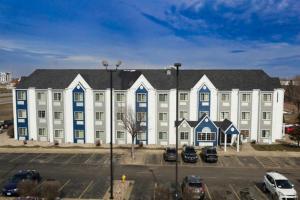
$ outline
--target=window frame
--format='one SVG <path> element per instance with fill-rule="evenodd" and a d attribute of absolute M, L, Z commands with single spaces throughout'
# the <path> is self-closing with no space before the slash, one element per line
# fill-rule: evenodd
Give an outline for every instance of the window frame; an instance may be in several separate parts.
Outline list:
<path fill-rule="evenodd" d="M 41 102 L 46 102 L 46 93 L 44 92 L 40 92 L 42 91 L 36 93 L 38 94 L 35 96 L 37 96 L 37 100 Z M 40 98 L 39 96 L 40 94 Z"/>
<path fill-rule="evenodd" d="M 184 110 L 180 110 L 182 111 L 179 111 L 179 118 L 181 119 L 185 118 L 183 119 L 188 119 L 188 111 Z M 184 114 L 186 114 L 186 117 L 184 117 Z"/>
<path fill-rule="evenodd" d="M 189 93 L 187 92 L 180 92 L 179 95 L 179 100 L 182 101 L 188 101 L 189 99 Z M 187 97 L 185 98 L 181 99 L 183 98 L 181 97 Z"/>
<path fill-rule="evenodd" d="M 62 92 L 54 92 L 53 95 L 53 101 L 56 102 L 61 102 L 62 100 Z M 60 98 L 57 98 L 57 94 L 59 97 Z"/>
<path fill-rule="evenodd" d="M 247 93 L 242 93 L 244 94 L 240 94 L 242 95 L 241 100 L 241 102 L 248 103 L 251 101 L 251 94 Z M 245 101 L 244 98 L 243 100 L 244 96 L 246 96 L 246 97 Z M 250 98 L 247 98 L 248 97 Z"/>
<path fill-rule="evenodd" d="M 104 102 L 104 92 L 95 92 L 95 102 Z M 98 98 L 100 99 L 97 99 Z"/>
<path fill-rule="evenodd" d="M 216 140 L 216 133 L 214 132 L 197 132 L 197 141 L 211 142 Z M 208 137 L 208 133 L 210 136 L 211 137 Z M 210 138 L 210 140 L 207 139 Z M 199 138 L 200 135 L 200 140 Z"/>
<path fill-rule="evenodd" d="M 83 102 L 84 100 L 84 93 L 82 92 L 74 92 L 73 99 L 74 97 L 74 102 Z M 76 98 L 80 97 L 79 98 L 79 99 Z"/>
<path fill-rule="evenodd" d="M 82 111 L 74 111 L 74 120 L 77 121 L 83 121 L 84 119 L 84 112 Z M 82 119 L 79 119 L 76 117 L 76 113 L 82 113 Z"/>
<path fill-rule="evenodd" d="M 159 140 L 168 140 L 168 136 L 167 131 L 159 131 L 159 132 L 158 136 Z M 165 133 L 165 137 L 160 137 L 164 135 Z"/>
<path fill-rule="evenodd" d="M 136 96 L 136 101 L 139 103 L 143 103 L 147 102 L 147 94 L 145 93 L 137 93 Z"/>
<path fill-rule="evenodd" d="M 85 131 L 84 130 L 76 129 L 74 131 L 75 138 L 84 138 L 85 136 Z M 80 136 L 76 134 L 81 133 L 82 133 L 82 137 L 77 137 Z"/>
<path fill-rule="evenodd" d="M 270 93 L 266 93 L 262 94 L 263 96 L 262 100 L 263 98 L 263 102 L 272 102 L 272 94 Z M 268 96 L 270 96 L 270 99 L 266 98 L 266 99 L 264 98 Z"/>
<path fill-rule="evenodd" d="M 159 121 L 164 121 L 162 122 L 168 121 L 168 113 L 164 112 L 160 112 L 159 115 L 159 119 L 158 117 Z M 162 115 L 162 119 L 161 117 Z"/>
<path fill-rule="evenodd" d="M 44 128 L 38 128 L 38 136 L 41 137 L 45 137 L 49 134 L 47 134 L 47 129 L 43 127 Z M 43 130 L 43 134 L 41 134 L 41 132 L 39 131 Z"/>
<path fill-rule="evenodd" d="M 224 102 L 230 102 L 230 97 L 228 93 L 222 93 L 221 96 L 221 101 Z M 228 97 L 227 100 L 226 97 L 224 101 L 223 96 L 227 96 Z"/>
<path fill-rule="evenodd" d="M 38 118 L 41 119 L 46 119 L 46 110 L 38 110 Z M 41 116 L 44 115 L 43 117 Z"/>
<path fill-rule="evenodd" d="M 223 111 L 221 112 L 220 113 L 220 120 L 230 119 L 229 118 L 229 112 L 227 111 Z M 223 114 L 227 113 L 227 117 L 225 117 L 225 115 Z M 223 116 L 223 117 L 222 118 L 222 116 Z"/>
<path fill-rule="evenodd" d="M 121 140 L 125 140 L 125 131 L 118 130 L 116 133 L 116 139 Z M 123 137 L 118 137 L 121 132 L 123 135 Z"/>
<path fill-rule="evenodd" d="M 271 130 L 269 129 L 262 129 L 261 132 L 261 136 L 259 136 L 263 139 L 267 139 L 270 138 L 271 132 Z M 266 135 L 266 132 L 268 132 L 268 135 L 264 137 L 263 138 L 263 134 L 264 130 Z"/>
<path fill-rule="evenodd" d="M 54 129 L 54 138 L 61 138 L 65 137 L 63 136 L 64 134 L 64 130 L 62 129 Z M 60 132 L 61 131 L 60 135 L 58 136 L 56 136 L 56 132 L 59 131 Z"/>
<path fill-rule="evenodd" d="M 168 100 L 168 94 L 166 93 L 160 93 L 159 96 L 159 102 L 167 102 Z M 164 100 L 161 99 L 161 97 L 162 95 Z"/>
<path fill-rule="evenodd" d="M 187 131 L 180 131 L 180 138 L 179 136 L 180 140 L 189 140 L 189 132 Z M 183 137 L 182 138 L 182 136 L 183 136 Z M 187 137 L 186 138 L 186 136 L 187 136 Z"/>
<path fill-rule="evenodd" d="M 136 121 L 139 122 L 146 122 L 147 120 L 147 112 L 136 112 Z M 145 115 L 143 115 L 145 118 L 145 120 L 141 120 L 140 118 L 142 113 Z"/>
<path fill-rule="evenodd" d="M 23 137 L 28 135 L 27 128 L 28 127 L 18 127 L 18 136 L 21 137 L 19 136 Z M 24 130 L 24 134 L 20 134 L 20 130 Z"/>
<path fill-rule="evenodd" d="M 241 114 L 241 120 L 244 121 L 250 121 L 251 117 L 251 112 L 249 111 L 242 111 Z M 249 113 L 249 118 L 243 118 L 243 113 Z M 246 115 L 245 114 L 245 116 L 246 116 Z"/>
<path fill-rule="evenodd" d="M 27 117 L 27 110 L 25 109 L 18 109 L 17 112 L 17 116 L 18 114 L 17 118 L 20 119 L 26 119 Z M 22 116 L 20 116 L 20 112 L 22 112 Z M 25 114 L 24 115 L 26 116 L 23 116 L 23 111 Z"/>
<path fill-rule="evenodd" d="M 268 111 L 263 111 L 262 114 L 262 120 L 267 121 L 273 120 L 272 119 L 272 112 Z M 269 118 L 266 117 L 269 116 Z"/>
<path fill-rule="evenodd" d="M 139 132 L 138 132 L 137 136 L 137 140 L 139 140 L 143 141 L 147 140 L 147 133 L 145 131 L 141 131 Z M 145 134 L 145 138 L 142 138 L 140 137 L 141 135 L 142 132 L 144 136 Z"/>
<path fill-rule="evenodd" d="M 124 117 L 125 117 L 125 113 L 123 112 L 117 112 L 116 117 L 117 121 L 123 121 Z M 120 116 L 121 116 L 121 117 L 120 118 Z"/>
<path fill-rule="evenodd" d="M 103 136 L 105 136 L 104 130 L 96 130 L 95 133 L 95 139 L 102 139 Z M 99 137 L 97 137 L 97 131 L 99 133 Z"/>
<path fill-rule="evenodd" d="M 123 93 L 118 92 L 117 94 L 116 92 L 116 102 L 125 102 L 125 94 Z M 120 100 L 119 98 L 120 96 Z"/>
<path fill-rule="evenodd" d="M 17 100 L 20 101 L 25 101 L 27 96 L 26 93 L 26 91 L 22 90 L 18 90 L 17 93 Z M 20 95 L 21 92 L 22 95 Z M 21 97 L 23 98 L 20 98 Z"/>
<path fill-rule="evenodd" d="M 63 118 L 63 112 L 59 111 L 54 111 L 53 116 L 54 116 L 54 120 L 62 120 Z M 59 113 L 61 113 L 59 115 L 61 116 L 58 118 L 56 118 L 56 114 Z"/>
<path fill-rule="evenodd" d="M 210 98 L 210 94 L 207 92 L 200 92 L 199 95 L 199 100 L 202 102 L 209 102 Z M 207 96 L 207 101 L 206 99 Z"/>

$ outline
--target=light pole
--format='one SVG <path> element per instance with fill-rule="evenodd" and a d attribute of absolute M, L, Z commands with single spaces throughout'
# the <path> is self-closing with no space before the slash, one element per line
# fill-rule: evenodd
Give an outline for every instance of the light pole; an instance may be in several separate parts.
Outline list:
<path fill-rule="evenodd" d="M 105 61 L 102 61 L 102 64 L 105 68 L 110 74 L 110 172 L 111 176 L 110 191 L 110 199 L 114 199 L 113 194 L 113 182 L 114 178 L 113 169 L 113 120 L 112 122 L 113 118 L 113 72 L 116 72 L 118 68 L 121 64 L 121 61 L 118 61 L 117 64 L 113 65 L 109 65 L 107 61 L 103 60 Z M 113 66 L 113 68 L 109 68 L 109 66 Z"/>
<path fill-rule="evenodd" d="M 176 183 L 175 186 L 175 196 L 177 200 L 178 198 L 178 97 L 179 81 L 179 68 L 181 67 L 181 63 L 174 63 L 174 67 L 176 68 L 176 124 L 176 155 L 175 178 Z"/>

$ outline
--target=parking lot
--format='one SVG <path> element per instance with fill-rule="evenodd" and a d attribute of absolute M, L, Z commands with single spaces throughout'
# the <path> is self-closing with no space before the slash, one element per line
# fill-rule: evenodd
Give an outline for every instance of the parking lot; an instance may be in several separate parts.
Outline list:
<path fill-rule="evenodd" d="M 20 169 L 37 169 L 45 180 L 50 178 L 59 180 L 61 184 L 60 190 L 63 197 L 82 199 L 89 199 L 102 198 L 109 187 L 110 175 L 109 171 L 110 155 L 102 153 L 96 154 L 59 154 L 25 153 L 0 153 L 0 186 L 2 187 L 6 180 Z M 298 168 L 300 162 L 300 158 L 294 157 L 267 157 L 237 156 L 220 156 L 218 163 L 206 163 L 201 160 L 194 164 L 184 163 L 180 158 L 179 167 L 179 181 L 186 175 L 193 174 L 200 175 L 205 181 L 207 188 L 207 199 L 233 199 L 242 200 L 242 191 L 249 191 L 255 199 L 269 199 L 269 197 L 261 191 L 261 183 L 264 173 L 269 170 L 276 170 L 286 175 L 295 185 L 296 189 L 300 188 L 300 175 Z M 174 180 L 174 175 L 175 163 L 168 163 L 163 160 L 161 154 L 145 153 L 143 159 L 143 164 L 139 165 L 124 165 L 124 154 L 114 154 L 114 160 L 115 166 L 114 170 L 116 179 L 120 179 L 124 173 L 129 180 L 135 181 L 131 197 L 131 199 L 151 199 L 153 194 L 155 183 L 161 184 L 172 183 Z"/>

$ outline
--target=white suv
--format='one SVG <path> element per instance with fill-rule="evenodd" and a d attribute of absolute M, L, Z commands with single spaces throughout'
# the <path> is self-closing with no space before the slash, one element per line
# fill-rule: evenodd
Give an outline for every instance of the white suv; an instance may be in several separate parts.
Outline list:
<path fill-rule="evenodd" d="M 276 172 L 267 172 L 265 176 L 264 177 L 264 184 L 263 188 L 265 192 L 270 192 L 272 199 L 285 200 L 296 200 L 298 199 L 296 190 L 294 189 L 294 185 L 290 183 L 288 179 L 284 176 Z"/>

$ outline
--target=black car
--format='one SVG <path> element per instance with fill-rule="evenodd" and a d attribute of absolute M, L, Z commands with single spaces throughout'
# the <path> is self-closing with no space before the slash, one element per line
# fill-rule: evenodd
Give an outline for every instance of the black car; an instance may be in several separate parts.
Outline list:
<path fill-rule="evenodd" d="M 217 151 L 215 147 L 204 147 L 202 150 L 201 155 L 202 159 L 207 162 L 217 162 L 218 160 L 218 158 Z"/>
<path fill-rule="evenodd" d="M 175 148 L 167 147 L 164 152 L 163 157 L 165 161 L 175 161 L 176 163 L 176 150 Z"/>
<path fill-rule="evenodd" d="M 4 120 L 3 127 L 5 129 L 7 129 L 9 126 L 13 125 L 13 120 Z"/>
<path fill-rule="evenodd" d="M 201 199 L 201 200 L 205 198 L 205 184 L 204 184 L 202 179 L 198 176 L 192 175 L 188 175 L 190 176 L 186 176 L 183 180 L 183 182 L 181 186 L 183 199 L 190 199 L 188 200 L 197 199 Z"/>
<path fill-rule="evenodd" d="M 181 154 L 182 156 L 183 161 L 185 162 L 189 162 L 193 163 L 197 162 L 198 158 L 197 154 L 194 147 L 192 146 L 183 146 L 183 149 Z"/>
<path fill-rule="evenodd" d="M 41 177 L 39 173 L 35 170 L 21 170 L 13 176 L 4 186 L 2 190 L 2 194 L 5 196 L 18 196 L 18 184 L 22 181 L 28 180 L 33 182 L 38 183 L 41 181 Z"/>

